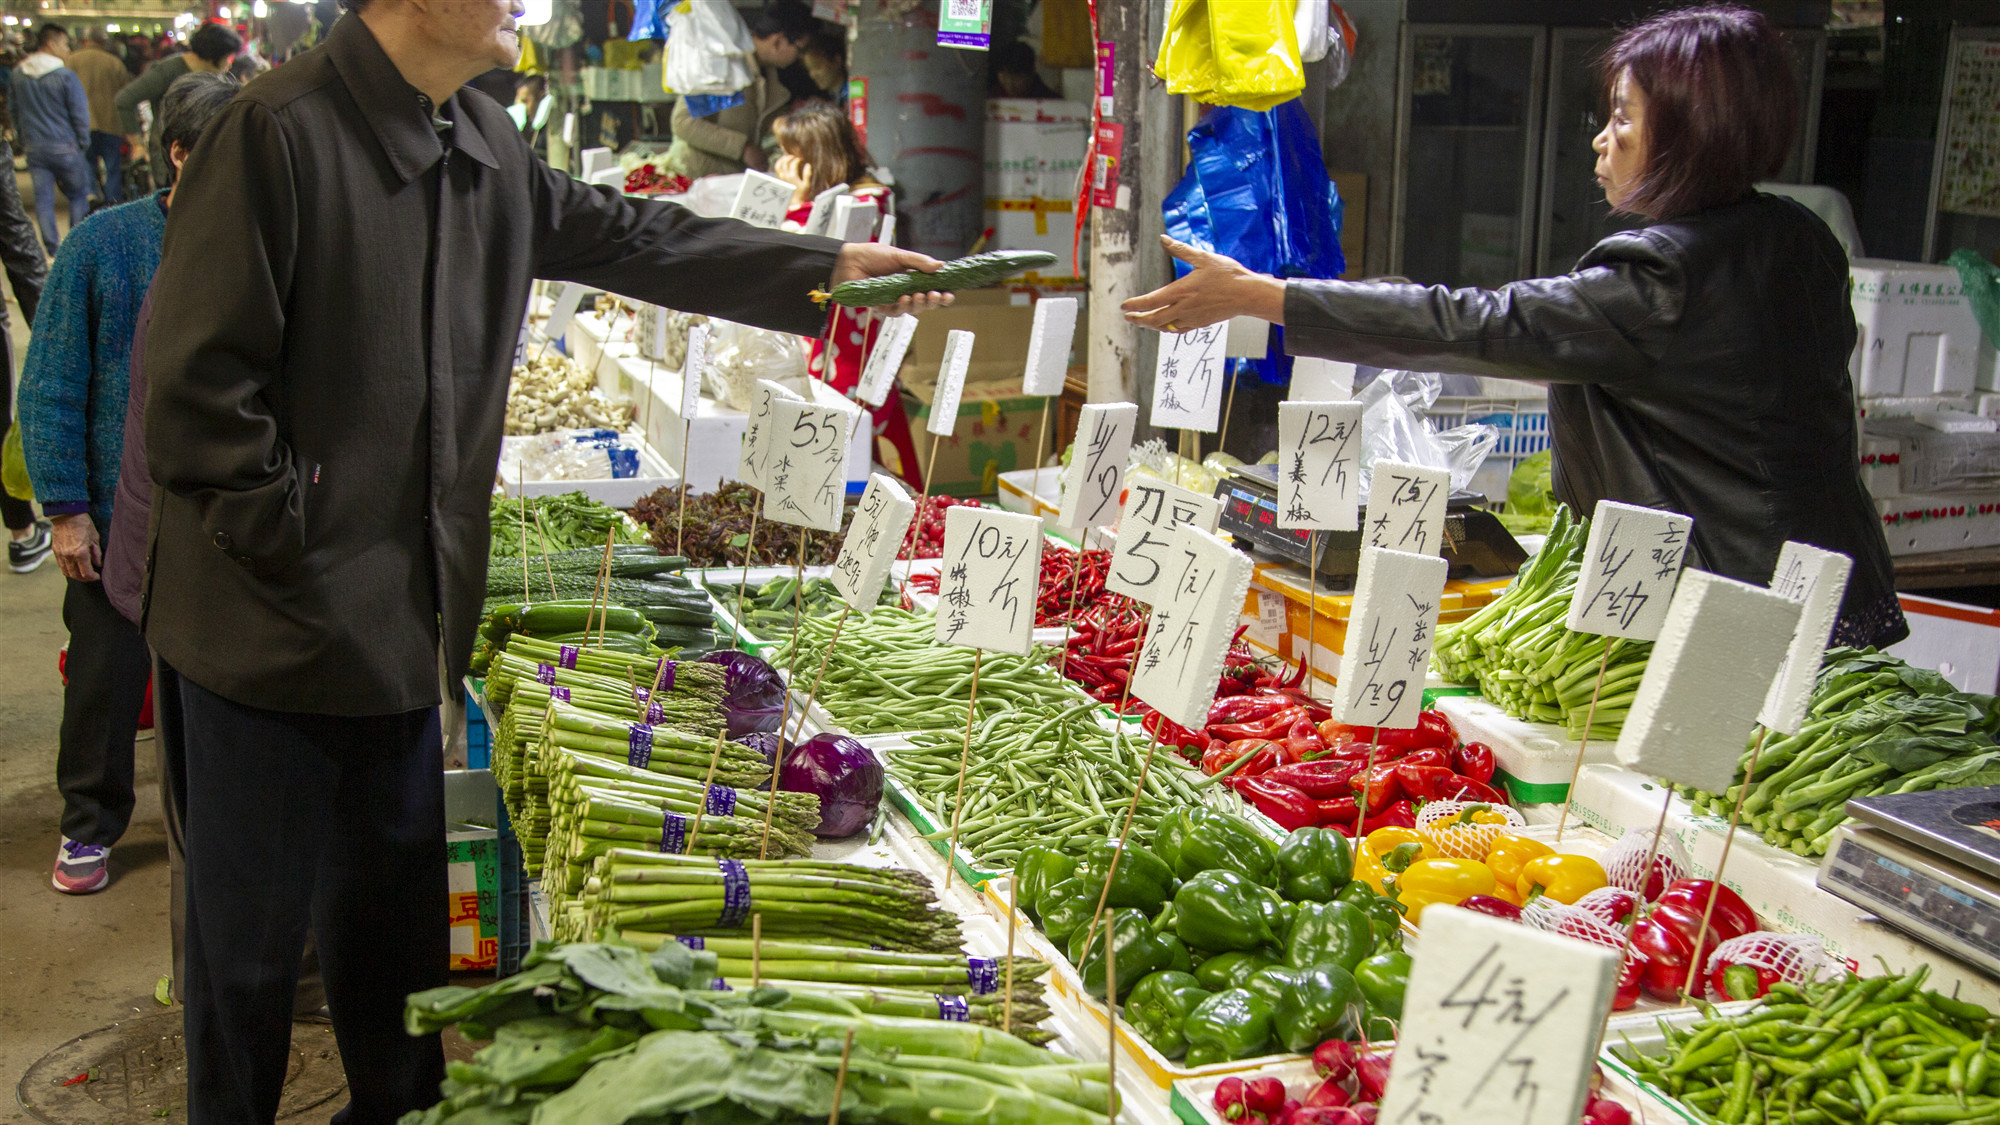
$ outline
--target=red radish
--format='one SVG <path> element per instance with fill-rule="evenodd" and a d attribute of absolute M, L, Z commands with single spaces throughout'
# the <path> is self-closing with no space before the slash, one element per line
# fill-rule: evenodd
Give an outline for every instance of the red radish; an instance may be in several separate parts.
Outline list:
<path fill-rule="evenodd" d="M 1221 1079 L 1212 1098 L 1213 1106 L 1225 1120 L 1236 1121 L 1246 1117 L 1249 1111 L 1245 1103 L 1246 1086 L 1242 1079 L 1234 1076 Z"/>
<path fill-rule="evenodd" d="M 1312 1107 L 1337 1107 L 1351 1104 L 1352 1096 L 1340 1079 L 1329 1077 L 1317 1085 L 1306 1098 L 1305 1105 Z"/>
<path fill-rule="evenodd" d="M 1632 1119 L 1630 1113 L 1625 1107 L 1614 1101 L 1593 1095 L 1586 1107 L 1583 1119 L 1583 1125 L 1630 1125 Z"/>
<path fill-rule="evenodd" d="M 1343 1040 L 1328 1040 L 1318 1045 L 1313 1054 L 1313 1063 L 1316 1074 L 1323 1078 L 1345 1078 L 1354 1071 L 1358 1052 L 1353 1043 Z"/>
<path fill-rule="evenodd" d="M 1390 1069 L 1390 1057 L 1386 1055 L 1372 1054 L 1363 1056 L 1358 1060 L 1355 1071 L 1359 1089 L 1359 1100 L 1366 1102 L 1379 1102 L 1385 1093 Z"/>
<path fill-rule="evenodd" d="M 1244 1103 L 1249 1110 L 1267 1117 L 1279 1111 L 1287 1099 L 1286 1089 L 1282 1081 L 1274 1077 L 1265 1076 L 1251 1079 L 1245 1084 Z"/>
<path fill-rule="evenodd" d="M 1302 1103 L 1295 1099 L 1288 1099 L 1276 1114 L 1271 1119 L 1270 1125 L 1292 1125 L 1295 1116 L 1302 1107 Z"/>

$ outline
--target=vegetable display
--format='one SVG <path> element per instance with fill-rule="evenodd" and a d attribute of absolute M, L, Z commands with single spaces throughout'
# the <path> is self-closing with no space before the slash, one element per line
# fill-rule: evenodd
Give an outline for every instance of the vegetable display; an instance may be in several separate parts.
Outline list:
<path fill-rule="evenodd" d="M 651 542 L 663 553 L 674 550 L 677 541 L 690 566 L 701 568 L 743 566 L 754 514 L 761 510 L 761 493 L 745 484 L 730 480 L 709 493 L 689 493 L 683 530 L 678 487 L 663 488 L 639 499 L 632 510 L 632 517 L 648 528 Z M 791 565 L 797 561 L 800 534 L 807 535 L 806 566 L 830 565 L 839 552 L 842 537 L 824 533 L 814 534 L 778 521 L 758 521 L 752 565 Z"/>
<path fill-rule="evenodd" d="M 843 838 L 867 828 L 877 815 L 884 786 L 884 770 L 872 752 L 859 742 L 842 734 L 820 733 L 795 746 L 784 758 L 779 778 L 780 790 L 812 794 L 818 801 L 820 820 L 811 830 L 822 838 Z"/>
<path fill-rule="evenodd" d="M 482 645 L 474 647 L 474 672 L 479 672 L 493 656 L 486 646 L 501 644 L 513 632 L 524 631 L 538 637 L 568 641 L 581 635 L 587 621 L 592 627 L 592 642 L 600 615 L 592 611 L 592 601 L 598 597 L 598 576 L 604 553 L 600 546 L 537 557 L 530 555 L 525 576 L 518 556 L 495 556 L 488 565 Z M 608 585 L 613 624 L 606 631 L 644 633 L 641 628 L 621 628 L 625 614 L 636 614 L 653 627 L 647 638 L 662 649 L 679 649 L 683 655 L 697 656 L 715 646 L 714 611 L 706 595 L 680 572 L 687 564 L 684 558 L 662 556 L 642 544 L 614 548 Z M 531 600 L 523 605 L 524 584 Z"/>
<path fill-rule="evenodd" d="M 677 173 L 663 173 L 655 163 L 647 162 L 627 170 L 623 191 L 629 194 L 685 194 L 691 186 L 692 181 L 685 175 Z"/>
<path fill-rule="evenodd" d="M 491 555 L 494 561 L 512 559 L 518 569 L 522 546 L 525 507 L 526 551 L 532 557 L 593 547 L 601 550 L 608 531 L 616 530 L 618 542 L 628 544 L 644 543 L 644 536 L 616 509 L 598 502 L 579 491 L 552 496 L 517 498 L 496 494 L 491 501 Z"/>
<path fill-rule="evenodd" d="M 601 427 L 624 431 L 633 427 L 634 409 L 630 402 L 608 400 L 598 388 L 595 375 L 564 354 L 544 349 L 514 369 L 508 393 L 504 433 L 509 436 L 527 436 L 559 430 Z"/>
<path fill-rule="evenodd" d="M 1053 543 L 1045 543 L 1041 556 L 1041 572 L 1038 582 L 1035 627 L 1051 627 L 1069 623 L 1073 611 L 1079 621 L 1109 599 L 1126 608 L 1127 615 L 1137 614 L 1128 599 L 1106 593 L 1105 579 L 1111 552 L 1102 550 L 1075 551 Z M 939 577 L 936 573 L 911 574 L 908 586 L 913 590 L 934 595 L 938 589 Z"/>
<path fill-rule="evenodd" d="M 947 496 L 934 496 L 919 504 L 898 554 L 898 559 L 927 559 L 940 557 L 943 547 L 946 512 L 955 507 L 979 508 L 982 504 L 977 499 L 963 499 Z"/>
<path fill-rule="evenodd" d="M 765 640 L 788 636 L 794 619 L 795 606 L 800 615 L 820 616 L 835 615 L 845 605 L 832 581 L 826 578 L 806 578 L 802 583 L 792 575 L 784 575 L 743 590 L 743 599 L 738 601 L 738 582 L 725 572 L 714 572 L 705 583 L 709 594 L 733 616 L 744 631 Z M 885 583 L 882 604 L 895 605 L 899 599 L 894 583 Z"/>
<path fill-rule="evenodd" d="M 1058 260 L 1054 254 L 1041 251 L 1001 250 L 972 255 L 948 261 L 934 272 L 911 270 L 895 274 L 844 282 L 833 287 L 831 293 L 813 292 L 813 299 L 823 305 L 829 299 L 838 304 L 853 307 L 873 307 L 891 304 L 903 297 L 935 291 L 946 292 L 992 286 L 1014 274 L 1054 264 Z"/>

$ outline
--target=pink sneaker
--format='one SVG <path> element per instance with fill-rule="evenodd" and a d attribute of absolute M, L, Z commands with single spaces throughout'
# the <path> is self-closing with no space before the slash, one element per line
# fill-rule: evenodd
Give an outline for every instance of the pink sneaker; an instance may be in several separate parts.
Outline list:
<path fill-rule="evenodd" d="M 108 883 L 108 848 L 84 844 L 63 837 L 53 872 L 52 883 L 55 889 L 66 894 L 79 895 L 93 893 L 103 889 Z"/>

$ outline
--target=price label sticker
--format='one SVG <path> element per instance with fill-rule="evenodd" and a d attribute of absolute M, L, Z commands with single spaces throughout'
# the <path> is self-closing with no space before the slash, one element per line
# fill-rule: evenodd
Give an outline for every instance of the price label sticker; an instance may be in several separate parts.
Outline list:
<path fill-rule="evenodd" d="M 1154 604 L 1146 639 L 1134 662 L 1132 693 L 1175 722 L 1198 730 L 1207 721 L 1228 650 L 1237 628 L 1253 570 L 1251 559 L 1215 535 L 1188 523 L 1176 528 L 1169 542 L 1166 591 Z"/>
<path fill-rule="evenodd" d="M 1448 471 L 1380 459 L 1372 466 L 1363 545 L 1404 552 L 1441 554 L 1446 505 L 1451 489 Z"/>
<path fill-rule="evenodd" d="M 1358 527 L 1362 404 L 1350 402 L 1286 402 L 1279 405 L 1278 528 L 1351 531 Z"/>
<path fill-rule="evenodd" d="M 1247 635 L 1272 650 L 1278 650 L 1283 638 L 1285 626 L 1285 600 L 1283 595 L 1267 590 L 1257 590 L 1256 595 L 1257 610 L 1255 622 L 1250 625 Z"/>
<path fill-rule="evenodd" d="M 1023 383 L 1024 396 L 1055 397 L 1063 393 L 1070 353 L 1078 316 L 1078 300 L 1072 297 L 1045 297 L 1036 302 Z"/>
<path fill-rule="evenodd" d="M 1423 938 L 1415 953 L 1380 1120 L 1408 1125 L 1568 1125 L 1580 1119 L 1596 1056 L 1602 1015 L 1611 1002 L 1619 953 L 1456 907 L 1440 905 L 1424 909 Z"/>
<path fill-rule="evenodd" d="M 694 417 L 698 409 L 703 377 L 707 369 L 711 329 L 706 322 L 689 328 L 682 373 L 682 392 L 679 413 L 684 422 Z"/>
<path fill-rule="evenodd" d="M 935 638 L 938 643 L 1022 655 L 1030 651 L 1037 598 L 1043 535 L 1040 517 L 985 508 L 954 507 L 946 510 L 944 543 L 940 560 L 939 601 L 935 619 Z"/>
<path fill-rule="evenodd" d="M 1188 429 L 1214 433 L 1218 428 L 1223 394 L 1223 372 L 1226 323 L 1185 332 L 1160 334 L 1151 425 L 1159 428 Z"/>
<path fill-rule="evenodd" d="M 1597 504 L 1586 543 L 1583 565 L 1568 611 L 1567 627 L 1575 631 L 1639 640 L 1652 640 L 1660 634 L 1679 577 L 1692 526 L 1692 518 L 1676 513 L 1602 500 Z"/>
<path fill-rule="evenodd" d="M 545 338 L 552 340 L 561 338 L 567 331 L 584 295 L 588 291 L 586 287 L 576 283 L 557 283 L 556 294 L 552 299 L 552 309 L 544 328 Z"/>
<path fill-rule="evenodd" d="M 872 475 L 852 517 L 840 551 L 834 563 L 831 578 L 836 589 L 853 610 L 868 614 L 875 607 L 914 514 L 914 501 L 896 480 L 877 472 Z"/>
<path fill-rule="evenodd" d="M 1789 540 L 1782 546 L 1770 588 L 1772 592 L 1802 605 L 1801 617 L 1785 656 L 1758 717 L 1769 729 L 1786 734 L 1797 733 L 1805 720 L 1820 666 L 1835 624 L 1852 569 L 1852 561 L 1848 556 Z"/>
<path fill-rule="evenodd" d="M 1736 767 L 1802 616 L 1803 604 L 1759 587 L 1691 568 L 1679 580 L 1614 750 L 1617 762 L 1642 773 L 1720 794 L 1733 783 Z"/>
<path fill-rule="evenodd" d="M 1202 495 L 1155 477 L 1131 476 L 1105 585 L 1111 592 L 1123 594 L 1150 605 L 1165 591 L 1164 580 L 1174 532 L 1182 525 L 1192 525 L 1213 534 L 1221 511 L 1221 499 Z"/>
<path fill-rule="evenodd" d="M 1100 527 L 1110 523 L 1118 513 L 1118 500 L 1136 426 L 1137 406 L 1131 403 L 1086 404 L 1081 408 L 1077 430 L 1077 441 L 1063 475 L 1062 496 L 1056 525 L 1066 528 Z"/>
<path fill-rule="evenodd" d="M 1353 397 L 1353 386 L 1357 370 L 1354 364 L 1314 357 L 1295 357 L 1291 384 L 1288 393 L 1289 401 L 1345 401 Z"/>
<path fill-rule="evenodd" d="M 1361 551 L 1354 601 L 1336 687 L 1335 714 L 1350 725 L 1406 730 L 1416 724 L 1448 569 L 1443 557 L 1364 546 Z"/>
<path fill-rule="evenodd" d="M 966 330 L 951 330 L 948 334 L 936 388 L 926 426 L 928 432 L 939 437 L 951 437 L 954 431 L 962 393 L 974 342 L 974 333 Z"/>
<path fill-rule="evenodd" d="M 917 325 L 917 318 L 909 313 L 887 319 L 880 328 L 874 348 L 869 354 L 857 391 L 861 400 L 873 408 L 882 406 L 907 353 Z"/>
<path fill-rule="evenodd" d="M 737 477 L 742 481 L 763 492 L 767 488 L 766 471 L 769 458 L 773 403 L 785 400 L 800 401 L 799 396 L 771 380 L 758 379 L 753 389 L 751 406 L 741 444 Z"/>
<path fill-rule="evenodd" d="M 794 188 L 784 180 L 755 170 L 747 170 L 730 211 L 730 216 L 755 226 L 777 228 L 783 223 Z"/>

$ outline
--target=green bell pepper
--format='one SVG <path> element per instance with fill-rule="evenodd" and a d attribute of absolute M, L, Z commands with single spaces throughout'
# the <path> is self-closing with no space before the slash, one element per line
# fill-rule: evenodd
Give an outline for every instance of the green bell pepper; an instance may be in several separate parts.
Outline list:
<path fill-rule="evenodd" d="M 1399 1022 L 1384 1016 L 1371 1014 L 1365 1018 L 1362 1034 L 1366 1041 L 1372 1043 L 1385 1043 L 1395 1040 L 1399 1033 Z"/>
<path fill-rule="evenodd" d="M 1279 962 L 1257 952 L 1229 951 L 1217 954 L 1201 962 L 1194 971 L 1195 979 L 1205 988 L 1213 993 L 1232 988 L 1242 988 L 1254 974 Z"/>
<path fill-rule="evenodd" d="M 1377 954 L 1364 960 L 1355 971 L 1354 978 L 1372 1013 L 1396 1020 L 1401 1020 L 1412 960 L 1408 954 L 1397 951 Z"/>
<path fill-rule="evenodd" d="M 1274 1010 L 1274 1035 L 1285 1049 L 1294 1053 L 1311 1051 L 1318 1043 L 1330 1038 L 1350 1039 L 1359 1030 L 1365 1017 L 1365 1005 L 1354 977 L 1341 967 L 1330 964 L 1322 964 L 1289 971 L 1289 986 L 1282 991 Z"/>
<path fill-rule="evenodd" d="M 1273 886 L 1277 846 L 1243 818 L 1196 807 L 1185 813 L 1185 825 L 1174 870 L 1183 881 L 1205 871 L 1226 870 L 1240 874 L 1252 882 L 1265 886 Z"/>
<path fill-rule="evenodd" d="M 1358 908 L 1348 903 L 1335 902 L 1329 903 L 1309 902 L 1300 905 L 1294 922 L 1285 939 L 1286 963 L 1296 968 L 1335 963 L 1350 973 L 1372 952 L 1375 940 L 1369 917 Z"/>
<path fill-rule="evenodd" d="M 1018 881 L 1013 893 L 1016 903 L 1039 923 L 1041 900 L 1048 888 L 1070 877 L 1078 865 L 1076 858 L 1051 848 L 1037 845 L 1024 849 L 1015 866 L 1013 876 Z"/>
<path fill-rule="evenodd" d="M 1173 870 L 1151 851 L 1128 841 L 1118 862 L 1105 903 L 1106 907 L 1139 909 L 1149 916 L 1156 915 L 1174 893 L 1175 881 Z M 1090 872 L 1085 878 L 1102 890 L 1102 873 L 1110 871 L 1112 860 L 1118 849 L 1117 840 L 1106 838 L 1087 848 L 1080 870 Z"/>
<path fill-rule="evenodd" d="M 1274 1015 L 1284 995 L 1296 989 L 1303 975 L 1302 971 L 1281 964 L 1271 966 L 1254 973 L 1241 987 L 1257 996 L 1271 1006 Z"/>
<path fill-rule="evenodd" d="M 1352 847 L 1346 837 L 1337 832 L 1321 828 L 1305 827 L 1293 831 L 1278 849 L 1275 862 L 1278 878 L 1278 890 L 1287 900 L 1300 901 L 1331 902 L 1352 880 L 1354 859 Z"/>
<path fill-rule="evenodd" d="M 1187 1044 L 1183 1030 L 1187 1017 L 1213 993 L 1200 985 L 1196 978 L 1186 973 L 1168 970 L 1154 973 L 1140 981 L 1126 998 L 1123 1016 L 1141 1036 L 1166 1058 L 1177 1058 L 1186 1051 Z"/>
<path fill-rule="evenodd" d="M 1271 1047 L 1273 1015 L 1270 1005 L 1261 998 L 1243 989 L 1230 989 L 1210 995 L 1189 1014 L 1182 1028 L 1187 1047 L 1184 1063 L 1191 1068 L 1258 1055 Z"/>
<path fill-rule="evenodd" d="M 1378 896 L 1373 903 L 1361 905 L 1368 916 L 1375 939 L 1376 952 L 1399 951 L 1403 948 L 1405 933 L 1403 927 L 1403 913 L 1396 902 Z"/>
<path fill-rule="evenodd" d="M 1038 904 L 1041 928 L 1046 936 L 1059 947 L 1065 945 L 1073 934 L 1087 926 L 1096 909 L 1098 888 L 1088 884 L 1086 880 L 1073 875 L 1050 886 L 1044 891 Z"/>
<path fill-rule="evenodd" d="M 1266 915 L 1265 901 L 1272 894 L 1232 871 L 1217 870 L 1200 872 L 1182 885 L 1173 901 L 1175 934 L 1192 949 L 1208 951 L 1247 950 L 1274 943 L 1275 938 Z"/>
<path fill-rule="evenodd" d="M 1151 851 L 1171 869 L 1178 870 L 1182 844 L 1187 828 L 1186 814 L 1189 810 L 1184 806 L 1180 806 L 1162 817 L 1149 844 Z"/>
<path fill-rule="evenodd" d="M 1086 949 L 1081 938 L 1089 932 L 1087 926 L 1079 930 L 1071 942 L 1072 958 L 1086 991 L 1102 1000 L 1106 997 L 1105 931 L 1114 931 L 1118 981 L 1117 1000 L 1123 1000 L 1144 977 L 1172 968 L 1177 958 L 1185 959 L 1187 955 L 1178 938 L 1155 930 L 1143 913 L 1135 909 L 1122 909 L 1110 913 Z"/>

